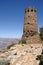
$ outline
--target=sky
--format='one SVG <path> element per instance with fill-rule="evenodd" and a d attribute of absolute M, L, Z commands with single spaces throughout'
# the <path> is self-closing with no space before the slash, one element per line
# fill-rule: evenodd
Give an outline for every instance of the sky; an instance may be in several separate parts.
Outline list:
<path fill-rule="evenodd" d="M 3 38 L 21 38 L 23 33 L 23 29 L 24 19 L 24 14 L 25 8 L 29 6 L 33 6 L 37 8 L 38 24 L 38 31 L 39 29 L 39 28 L 43 26 L 43 0 L 0 0 L 0 37 Z"/>

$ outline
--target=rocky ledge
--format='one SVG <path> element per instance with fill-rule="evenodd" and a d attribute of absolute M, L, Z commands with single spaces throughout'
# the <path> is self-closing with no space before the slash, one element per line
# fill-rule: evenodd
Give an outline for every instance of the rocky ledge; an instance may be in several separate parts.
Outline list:
<path fill-rule="evenodd" d="M 41 55 L 42 51 L 42 44 L 17 44 L 12 47 L 7 51 L 3 53 L 0 53 L 0 59 L 6 58 L 6 59 L 10 60 L 10 65 L 39 65 L 40 60 L 37 59 L 37 56 L 40 55 Z"/>

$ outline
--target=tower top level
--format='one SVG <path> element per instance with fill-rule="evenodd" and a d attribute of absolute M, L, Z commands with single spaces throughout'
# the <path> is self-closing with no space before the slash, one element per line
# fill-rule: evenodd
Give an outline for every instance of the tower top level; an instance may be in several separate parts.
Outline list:
<path fill-rule="evenodd" d="M 35 7 L 29 6 L 31 7 L 27 7 L 25 10 L 25 14 L 27 12 L 35 12 L 36 14 L 37 9 Z"/>

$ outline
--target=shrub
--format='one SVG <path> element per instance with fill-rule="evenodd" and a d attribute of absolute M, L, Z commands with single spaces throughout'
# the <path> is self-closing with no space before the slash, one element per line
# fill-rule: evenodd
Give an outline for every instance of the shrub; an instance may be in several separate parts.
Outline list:
<path fill-rule="evenodd" d="M 26 44 L 26 39 L 22 39 L 20 43 L 22 44 Z"/>
<path fill-rule="evenodd" d="M 22 41 L 22 44 L 26 44 L 26 40 L 24 38 Z"/>
<path fill-rule="evenodd" d="M 43 39 L 43 27 L 41 27 L 40 30 L 40 37 L 42 41 Z"/>
<path fill-rule="evenodd" d="M 43 55 L 42 53 L 40 60 L 42 63 L 43 61 Z"/>
<path fill-rule="evenodd" d="M 39 65 L 43 65 L 43 53 L 40 57 L 40 61 Z"/>

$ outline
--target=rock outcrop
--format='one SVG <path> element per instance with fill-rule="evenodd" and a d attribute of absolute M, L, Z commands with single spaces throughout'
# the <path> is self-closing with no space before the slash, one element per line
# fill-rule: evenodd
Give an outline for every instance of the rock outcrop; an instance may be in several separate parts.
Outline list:
<path fill-rule="evenodd" d="M 0 53 L 0 60 L 1 58 L 5 58 L 9 60 L 10 60 L 10 65 L 39 65 L 40 60 L 38 60 L 36 59 L 38 55 L 41 55 L 42 51 L 42 44 L 26 44 L 20 45 L 22 44 L 18 44 L 12 47 L 7 51 L 4 53 Z"/>

